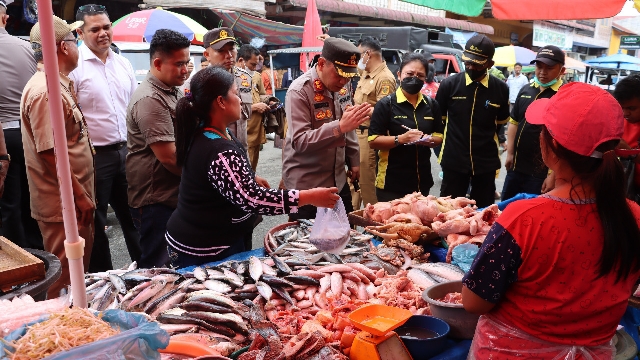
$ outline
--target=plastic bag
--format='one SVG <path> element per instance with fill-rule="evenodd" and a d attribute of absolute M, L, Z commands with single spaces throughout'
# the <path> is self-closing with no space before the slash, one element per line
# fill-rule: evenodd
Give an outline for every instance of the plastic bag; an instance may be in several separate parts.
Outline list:
<path fill-rule="evenodd" d="M 494 358 L 498 359 L 533 358 L 541 360 L 568 360 L 581 359 L 585 360 L 608 359 L 613 359 L 615 355 L 615 348 L 612 341 L 604 345 L 587 347 L 552 343 L 539 339 L 520 330 L 505 324 L 492 316 L 483 315 L 479 319 L 469 354 L 469 360 Z"/>
<path fill-rule="evenodd" d="M 467 243 L 466 244 L 462 244 L 455 247 L 452 252 L 452 264 L 456 265 L 462 269 L 465 273 L 468 272 L 480 248 L 476 245 Z"/>
<path fill-rule="evenodd" d="M 120 333 L 114 336 L 74 348 L 68 351 L 58 353 L 45 359 L 50 360 L 110 360 L 133 359 L 160 359 L 160 354 L 157 350 L 167 348 L 169 341 L 169 334 L 160 328 L 159 324 L 155 322 L 149 322 L 144 315 L 131 313 L 120 310 L 107 310 L 102 313 L 102 319 L 110 324 L 113 328 L 120 329 Z M 12 341 L 24 336 L 27 330 L 26 325 L 14 331 L 4 339 L 8 341 Z M 0 360 L 9 359 L 4 349 L 14 351 L 3 342 L 0 342 Z M 38 321 L 31 324 L 46 320 L 44 318 Z"/>
<path fill-rule="evenodd" d="M 333 209 L 318 207 L 315 220 L 311 232 L 309 239 L 310 243 L 320 250 L 326 252 L 334 254 L 340 254 L 344 249 L 349 241 L 350 226 L 343 202 L 340 198 Z"/>

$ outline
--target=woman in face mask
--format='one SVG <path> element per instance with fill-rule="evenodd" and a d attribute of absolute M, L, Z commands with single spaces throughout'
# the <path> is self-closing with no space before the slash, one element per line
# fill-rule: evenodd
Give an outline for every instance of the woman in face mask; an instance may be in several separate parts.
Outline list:
<path fill-rule="evenodd" d="M 388 201 L 402 197 L 413 192 L 421 192 L 426 195 L 434 183 L 432 178 L 430 161 L 431 149 L 442 143 L 444 126 L 440 109 L 436 101 L 420 93 L 427 77 L 429 66 L 428 61 L 422 54 L 412 53 L 404 57 L 397 75 L 401 85 L 397 91 L 382 99 L 376 104 L 371 119 L 368 142 L 371 148 L 378 150 L 378 162 L 376 180 L 376 194 L 379 201 Z"/>

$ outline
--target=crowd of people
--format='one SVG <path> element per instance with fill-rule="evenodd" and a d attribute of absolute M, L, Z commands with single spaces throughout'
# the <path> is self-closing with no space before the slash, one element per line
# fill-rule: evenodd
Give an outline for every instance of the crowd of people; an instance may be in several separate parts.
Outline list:
<path fill-rule="evenodd" d="M 490 75 L 495 48 L 490 38 L 477 34 L 466 43 L 463 55 L 465 71 L 435 83 L 434 59 L 428 54 L 405 55 L 396 75 L 391 73 L 382 58 L 380 44 L 370 37 L 355 45 L 345 40 L 323 36 L 323 50 L 312 68 L 289 84 L 283 111 L 274 93 L 281 83 L 267 63 L 259 74 L 260 50 L 246 44 L 238 48 L 232 29 L 220 27 L 204 34 L 204 66 L 191 76 L 189 39 L 170 29 L 157 30 L 150 44 L 150 72 L 138 86 L 131 63 L 113 51 L 111 22 L 104 5 L 81 5 L 73 25 L 53 17 L 57 62 L 71 177 L 79 231 L 85 241 L 84 268 L 95 273 L 113 268 L 105 229 L 107 208 L 110 203 L 121 225 L 130 256 L 142 267 L 183 267 L 211 262 L 251 248 L 252 231 L 260 215 L 289 214 L 291 219 L 315 218 L 316 207 L 334 207 L 340 199 L 348 211 L 415 192 L 428 193 L 434 184 L 430 161 L 433 151 L 443 170 L 440 196 L 471 196 L 480 208 L 494 203 L 501 142 L 507 151 L 503 200 L 522 192 L 545 195 L 509 205 L 493 227 L 464 280 L 463 303 L 467 310 L 482 314 L 472 349 L 472 358 L 516 358 L 530 349 L 539 354 L 565 348 L 602 358 L 611 355 L 610 339 L 640 272 L 640 206 L 628 200 L 624 169 L 614 149 L 637 147 L 640 134 L 640 75 L 631 75 L 618 83 L 613 96 L 592 85 L 562 82 L 565 54 L 555 46 L 541 47 L 534 61 L 534 82 L 525 81 L 517 66 L 506 82 Z M 31 30 L 29 44 L 6 33 L 6 8 L 0 0 L 0 66 L 3 76 L 0 100 L 0 186 L 3 235 L 23 247 L 43 248 L 61 258 L 63 275 L 48 291 L 51 298 L 70 282 L 63 242 L 65 238 L 39 22 Z M 281 184 L 275 189 L 256 173 L 260 146 L 265 140 L 265 120 L 279 110 L 285 123 Z M 506 142 L 498 137 L 508 122 Z"/>

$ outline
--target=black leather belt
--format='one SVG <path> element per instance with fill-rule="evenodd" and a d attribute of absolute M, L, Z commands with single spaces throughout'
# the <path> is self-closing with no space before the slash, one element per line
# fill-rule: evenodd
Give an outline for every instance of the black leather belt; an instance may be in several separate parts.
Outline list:
<path fill-rule="evenodd" d="M 118 143 L 102 146 L 94 146 L 96 152 L 101 151 L 118 151 L 127 146 L 127 142 L 120 142 Z"/>

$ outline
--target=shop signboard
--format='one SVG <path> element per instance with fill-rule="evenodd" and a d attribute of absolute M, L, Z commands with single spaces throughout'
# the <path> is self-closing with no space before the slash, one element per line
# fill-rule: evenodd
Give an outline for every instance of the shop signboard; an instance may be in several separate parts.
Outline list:
<path fill-rule="evenodd" d="M 565 50 L 571 51 L 573 44 L 573 39 L 572 32 L 565 30 L 561 28 L 542 21 L 534 21 L 533 30 L 533 38 L 532 45 L 535 46 L 540 47 L 548 45 L 553 45 Z"/>
<path fill-rule="evenodd" d="M 620 48 L 623 49 L 640 49 L 640 36 L 636 35 L 632 35 L 634 36 L 621 36 L 620 39 Z"/>

